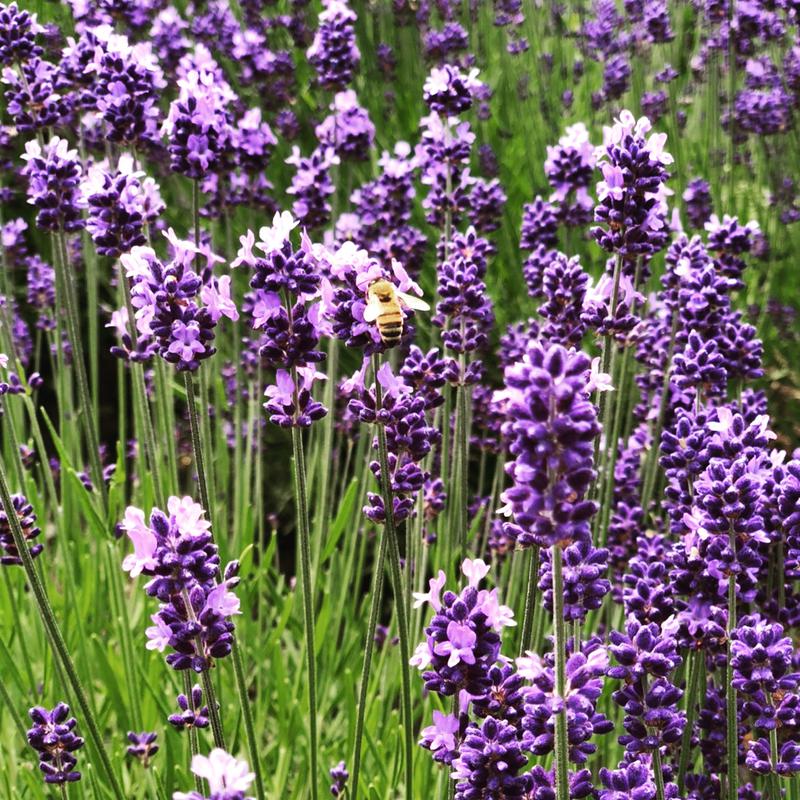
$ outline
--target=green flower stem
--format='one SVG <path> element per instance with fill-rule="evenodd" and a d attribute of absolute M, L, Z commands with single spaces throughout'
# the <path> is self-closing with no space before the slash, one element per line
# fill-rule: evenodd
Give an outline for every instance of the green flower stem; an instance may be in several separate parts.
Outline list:
<path fill-rule="evenodd" d="M 380 541 L 377 558 L 374 567 L 370 601 L 370 606 L 360 684 L 352 762 L 352 777 L 349 791 L 353 800 L 358 800 L 358 789 L 360 772 L 363 737 L 369 681 L 375 642 L 375 634 L 379 614 L 383 599 L 385 563 L 388 546 L 388 537 L 384 534 L 379 537 Z"/>
<path fill-rule="evenodd" d="M 239 647 L 234 634 L 232 654 L 238 699 L 244 721 L 251 770 L 255 773 L 258 800 L 264 800 L 263 782 L 254 728 Z M 208 512 L 209 501 L 196 401 L 194 382 L 191 371 L 184 371 L 184 379 L 189 415 L 192 445 L 201 497 L 201 503 Z M 224 735 L 218 708 L 214 686 L 208 671 L 203 671 L 203 687 L 210 713 L 211 724 L 216 745 L 224 748 Z M 217 716 L 216 727 L 214 717 L 215 712 Z"/>
<path fill-rule="evenodd" d="M 469 389 L 463 382 L 467 367 L 466 354 L 462 353 L 459 356 L 459 372 L 461 380 L 456 388 L 456 418 L 455 441 L 456 458 L 454 470 L 454 486 L 455 490 L 453 494 L 455 524 L 458 544 L 457 563 L 465 557 L 467 549 L 469 491 L 468 486 L 468 461 L 469 457 L 468 436 L 469 423 L 468 414 L 469 399 L 470 395 Z"/>
<path fill-rule="evenodd" d="M 196 400 L 197 400 L 192 372 L 186 369 L 183 373 L 187 404 L 189 413 L 190 429 L 193 453 L 201 501 L 204 510 L 210 515 L 209 506 L 210 508 L 203 449 L 201 443 L 200 425 L 198 416 Z"/>
<path fill-rule="evenodd" d="M 653 770 L 656 787 L 656 800 L 665 800 L 665 787 L 664 785 L 663 770 L 660 749 L 658 746 L 653 752 Z"/>
<path fill-rule="evenodd" d="M 777 766 L 779 757 L 777 734 L 777 728 L 773 727 L 769 732 L 770 752 L 770 756 L 772 767 L 768 780 L 770 788 L 770 793 L 773 800 L 781 800 L 782 795 L 781 788 L 781 781 L 780 777 L 775 770 Z"/>
<path fill-rule="evenodd" d="M 566 692 L 566 635 L 564 613 L 564 604 L 562 562 L 563 553 L 560 544 L 554 544 L 551 548 L 551 556 L 553 576 L 553 614 L 555 669 L 555 697 L 564 700 Z M 566 710 L 563 706 L 561 712 L 557 714 L 555 724 L 555 762 L 556 796 L 557 800 L 569 800 L 568 769 L 568 750 Z"/>
<path fill-rule="evenodd" d="M 85 433 L 92 482 L 100 494 L 103 511 L 107 509 L 107 493 L 100 460 L 98 430 L 87 376 L 77 308 L 77 295 L 69 259 L 66 237 L 62 231 L 56 234 L 58 256 L 55 260 L 56 271 L 60 274 L 60 283 L 63 290 L 59 299 L 65 310 L 68 334 L 73 348 L 73 365 L 77 381 L 78 396 L 81 408 L 80 417 Z"/>
<path fill-rule="evenodd" d="M 164 507 L 164 485 L 161 479 L 161 460 L 158 453 L 155 433 L 148 403 L 143 364 L 137 362 L 131 362 L 131 368 L 134 402 L 143 429 L 140 433 L 147 462 L 150 468 L 153 478 L 154 491 L 157 505 Z M 127 276 L 120 274 L 119 281 L 122 286 L 125 305 L 128 313 L 128 332 L 132 342 L 136 342 L 135 314 L 131 299 Z"/>
<path fill-rule="evenodd" d="M 537 582 L 540 554 L 538 545 L 533 545 L 527 553 L 528 567 L 526 585 L 524 612 L 519 651 L 521 655 L 532 648 L 533 623 L 537 594 Z"/>
<path fill-rule="evenodd" d="M 318 758 L 315 629 L 309 517 L 304 453 L 301 427 L 293 424 L 292 429 L 293 463 L 293 474 L 298 530 L 300 541 L 300 561 L 301 571 L 308 679 L 309 738 L 310 758 L 310 783 L 312 800 L 317 799 L 319 778 Z M 292 368 L 292 375 L 297 395 L 297 379 L 296 368 Z"/>
<path fill-rule="evenodd" d="M 733 677 L 731 638 L 732 633 L 736 626 L 736 579 L 735 574 L 730 574 L 728 581 L 728 610 L 727 643 L 726 707 L 727 727 L 727 770 L 728 780 L 727 795 L 730 800 L 735 800 L 738 796 L 738 740 L 737 717 L 736 690 L 732 685 Z M 735 555 L 736 534 L 731 529 L 730 536 L 730 545 Z"/>
<path fill-rule="evenodd" d="M 192 682 L 188 671 L 183 671 L 183 691 L 192 712 L 196 710 L 192 699 Z M 198 731 L 192 724 L 188 729 L 190 752 L 192 758 L 199 753 Z M 196 790 L 202 794 L 204 793 L 203 780 L 193 773 L 194 777 Z"/>
<path fill-rule="evenodd" d="M 55 654 L 61 665 L 80 711 L 83 723 L 96 750 L 111 793 L 118 800 L 124 800 L 124 796 L 116 774 L 113 769 L 95 718 L 49 601 L 34 564 L 17 515 L 13 511 L 13 505 L 4 465 L 0 462 L 0 503 L 7 511 L 6 515 L 10 525 L 12 536 L 44 626 L 49 638 Z"/>
<path fill-rule="evenodd" d="M 397 614 L 401 664 L 402 692 L 402 702 L 404 725 L 406 800 L 413 800 L 413 791 L 414 721 L 412 715 L 410 670 L 410 646 L 408 634 L 407 608 L 405 600 L 405 582 L 402 576 L 399 543 L 393 511 L 393 496 L 391 487 L 388 451 L 385 428 L 383 424 L 377 423 L 378 450 L 381 478 L 381 490 L 385 514 L 384 534 L 388 540 L 389 554 L 389 567 Z M 373 356 L 375 379 L 376 410 L 382 409 L 382 389 L 378 380 L 379 358 L 377 354 Z"/>
<path fill-rule="evenodd" d="M 648 452 L 643 474 L 642 488 L 642 508 L 646 518 L 655 487 L 658 471 L 658 456 L 661 434 L 666 416 L 669 393 L 669 381 L 678 323 L 678 315 L 673 310 L 670 340 L 665 364 L 666 364 L 662 384 L 658 415 L 655 426 L 652 432 L 650 447 Z"/>
<path fill-rule="evenodd" d="M 688 770 L 691 753 L 691 742 L 698 692 L 700 685 L 700 678 L 702 671 L 700 659 L 704 657 L 701 651 L 691 650 L 687 659 L 688 664 L 687 691 L 685 696 L 686 702 L 685 710 L 686 716 L 686 722 L 682 736 L 678 772 L 678 794 L 683 797 L 685 777 Z"/>
<path fill-rule="evenodd" d="M 209 711 L 209 719 L 215 747 L 225 750 L 226 745 L 220 710 L 220 706 L 216 697 L 216 693 L 210 669 L 206 669 L 201 672 L 201 680 Z M 189 602 L 187 598 L 184 602 Z"/>
<path fill-rule="evenodd" d="M 232 646 L 232 658 L 238 695 L 240 702 L 244 723 L 250 766 L 255 775 L 256 795 L 258 800 L 264 800 L 265 794 L 262 774 L 261 770 L 253 717 L 244 671 L 240 645 L 238 639 L 234 638 Z"/>

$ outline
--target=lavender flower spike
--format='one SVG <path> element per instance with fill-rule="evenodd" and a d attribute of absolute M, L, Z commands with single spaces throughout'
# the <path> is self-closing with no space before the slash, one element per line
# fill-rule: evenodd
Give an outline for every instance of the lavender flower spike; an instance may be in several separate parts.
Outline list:
<path fill-rule="evenodd" d="M 83 747 L 85 741 L 73 732 L 77 722 L 74 717 L 69 718 L 69 706 L 62 702 L 56 705 L 51 711 L 39 706 L 30 709 L 29 714 L 33 724 L 27 733 L 28 742 L 39 754 L 40 762 L 39 766 L 45 777 L 45 782 L 51 784 L 63 784 L 80 780 L 82 774 L 74 769 L 77 762 L 74 752 Z"/>

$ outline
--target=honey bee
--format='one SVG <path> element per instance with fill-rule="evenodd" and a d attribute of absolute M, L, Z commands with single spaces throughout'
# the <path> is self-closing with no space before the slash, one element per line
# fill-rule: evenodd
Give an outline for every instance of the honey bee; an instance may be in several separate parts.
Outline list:
<path fill-rule="evenodd" d="M 367 305 L 364 311 L 364 321 L 369 322 L 376 322 L 382 342 L 388 347 L 394 346 L 400 342 L 403 330 L 404 308 L 426 311 L 431 307 L 425 302 L 418 298 L 400 291 L 389 280 L 381 279 L 371 284 L 367 290 Z"/>

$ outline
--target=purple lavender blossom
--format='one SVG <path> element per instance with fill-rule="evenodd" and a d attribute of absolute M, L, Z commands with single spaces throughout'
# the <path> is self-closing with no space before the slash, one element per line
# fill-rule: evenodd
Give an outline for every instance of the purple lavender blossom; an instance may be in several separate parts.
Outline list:
<path fill-rule="evenodd" d="M 644 116 L 637 121 L 629 111 L 623 111 L 613 127 L 604 129 L 604 151 L 598 161 L 603 174 L 603 180 L 597 184 L 598 205 L 595 211 L 595 220 L 606 225 L 592 228 L 592 234 L 603 249 L 618 253 L 625 260 L 648 256 L 664 247 L 667 241 L 663 192 L 667 174 L 665 166 L 673 162 L 672 156 L 664 150 L 666 134 L 648 134 L 651 128 L 650 122 Z"/>
<path fill-rule="evenodd" d="M 190 695 L 178 694 L 177 703 L 180 710 L 179 714 L 173 714 L 168 717 L 168 722 L 178 730 L 193 728 L 206 728 L 210 725 L 208 707 L 202 704 L 203 693 L 201 686 L 197 684 L 192 687 Z"/>
<path fill-rule="evenodd" d="M 37 141 L 27 141 L 22 159 L 27 162 L 22 172 L 28 179 L 28 202 L 37 208 L 36 225 L 44 230 L 72 232 L 83 227 L 80 209 L 79 187 L 82 169 L 76 150 L 70 150 L 66 140 L 54 137 L 42 148 Z"/>
<path fill-rule="evenodd" d="M 686 211 L 690 227 L 696 230 L 702 230 L 706 222 L 711 218 L 712 210 L 710 187 L 708 182 L 701 178 L 695 178 L 689 182 L 686 189 L 681 197 L 686 205 Z"/>
<path fill-rule="evenodd" d="M 463 690 L 474 696 L 484 696 L 491 687 L 490 668 L 496 663 L 500 649 L 500 631 L 507 626 L 516 624 L 511 609 L 498 603 L 497 590 L 478 589 L 479 585 L 488 572 L 489 567 L 481 560 L 466 560 L 462 563 L 462 572 L 468 577 L 468 584 L 458 595 L 449 590 L 440 596 L 446 582 L 446 575 L 440 570 L 437 577 L 429 581 L 429 591 L 423 594 L 415 593 L 415 607 L 429 602 L 435 613 L 426 631 L 427 639 L 417 649 L 410 663 L 421 670 L 427 688 L 444 696 L 452 696 Z"/>
<path fill-rule="evenodd" d="M 489 717 L 480 726 L 472 725 L 467 731 L 457 759 L 453 761 L 453 775 L 456 780 L 455 800 L 478 800 L 485 797 L 506 797 L 511 798 L 520 796 L 522 787 L 521 779 L 518 774 L 527 761 L 521 750 L 516 729 L 508 723 Z"/>
<path fill-rule="evenodd" d="M 507 418 L 502 429 L 514 459 L 505 469 L 512 478 L 512 485 L 503 495 L 507 512 L 513 515 L 514 523 L 507 525 L 507 531 L 521 546 L 559 544 L 563 546 L 588 535 L 589 523 L 598 506 L 585 496 L 593 478 L 593 442 L 600 430 L 594 405 L 588 400 L 591 365 L 587 355 L 568 350 L 557 344 L 547 346 L 533 340 L 528 342 L 522 358 L 505 369 L 506 388 L 499 396 Z"/>
<path fill-rule="evenodd" d="M 36 42 L 36 36 L 44 29 L 38 24 L 36 15 L 30 13 L 24 9 L 20 9 L 17 2 L 12 2 L 8 6 L 0 5 L 0 64 L 7 66 L 16 63 L 23 63 L 34 57 L 42 54 L 42 49 Z"/>
<path fill-rule="evenodd" d="M 370 120 L 368 112 L 359 105 L 355 92 L 350 90 L 337 93 L 331 106 L 332 113 L 315 129 L 316 136 L 322 146 L 332 148 L 341 159 L 362 161 L 367 159 L 375 136 L 375 128 Z"/>
<path fill-rule="evenodd" d="M 211 668 L 215 659 L 226 657 L 231 651 L 234 627 L 229 617 L 240 613 L 239 600 L 231 590 L 238 582 L 236 575 L 238 564 L 234 561 L 226 567 L 224 576 L 220 576 L 219 557 L 201 507 L 189 498 L 170 497 L 168 501 L 168 514 L 154 508 L 147 524 L 142 510 L 130 506 L 126 511 L 122 526 L 134 545 L 134 552 L 125 557 L 122 567 L 134 577 L 144 574 L 152 578 L 145 587 L 148 595 L 160 599 L 159 611 L 150 617 L 154 624 L 147 629 L 148 649 L 163 652 L 168 646 L 172 651 L 166 657 L 167 663 L 176 670 L 192 669 L 198 673 Z"/>
<path fill-rule="evenodd" d="M 320 24 L 311 46 L 307 52 L 308 61 L 315 67 L 318 84 L 329 91 L 341 91 L 351 82 L 360 62 L 360 53 L 355 40 L 354 23 L 357 18 L 355 13 L 344 0 L 326 0 L 323 10 L 319 18 Z"/>
<path fill-rule="evenodd" d="M 27 733 L 28 744 L 39 753 L 39 767 L 43 774 L 46 783 L 59 785 L 80 780 L 82 774 L 74 769 L 77 763 L 74 753 L 84 746 L 84 740 L 73 732 L 78 722 L 74 717 L 69 717 L 69 706 L 60 701 L 51 711 L 39 706 L 30 709 L 29 714 L 33 724 Z"/>
<path fill-rule="evenodd" d="M 329 773 L 333 782 L 330 787 L 330 792 L 333 797 L 338 797 L 344 793 L 347 782 L 349 778 L 349 773 L 346 768 L 344 761 L 340 761 L 337 765 L 330 769 Z"/>
<path fill-rule="evenodd" d="M 156 743 L 157 733 L 153 732 L 128 732 L 127 737 L 130 744 L 126 751 L 127 755 L 138 759 L 144 768 L 148 767 L 151 758 L 159 751 L 159 747 Z"/>
<path fill-rule="evenodd" d="M 42 543 L 33 543 L 42 531 L 36 524 L 36 515 L 33 508 L 24 495 L 20 494 L 12 495 L 13 512 L 19 522 L 25 541 L 31 543 L 28 549 L 32 559 L 36 558 L 42 551 L 44 547 Z M 0 506 L 0 559 L 0 565 L 22 565 L 22 561 L 14 541 L 7 511 Z"/>

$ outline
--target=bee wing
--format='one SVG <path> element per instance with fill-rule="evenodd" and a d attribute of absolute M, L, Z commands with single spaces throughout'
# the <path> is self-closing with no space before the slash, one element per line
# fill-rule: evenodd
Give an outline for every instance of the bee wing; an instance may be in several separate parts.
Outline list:
<path fill-rule="evenodd" d="M 364 322 L 374 322 L 380 314 L 381 304 L 371 301 L 366 304 L 363 314 Z"/>
<path fill-rule="evenodd" d="M 426 311 L 430 309 L 429 304 L 420 298 L 398 291 L 397 295 L 404 305 L 410 309 L 422 311 Z"/>

